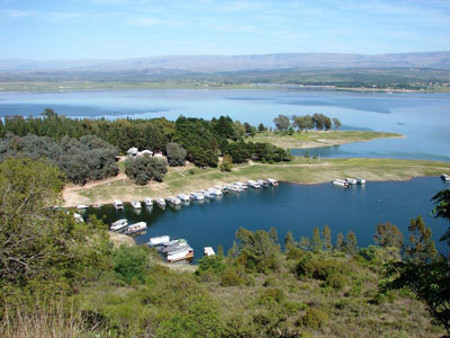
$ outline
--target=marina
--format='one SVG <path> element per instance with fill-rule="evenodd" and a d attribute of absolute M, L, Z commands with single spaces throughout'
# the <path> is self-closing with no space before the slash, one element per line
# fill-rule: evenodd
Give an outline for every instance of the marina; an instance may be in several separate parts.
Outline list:
<path fill-rule="evenodd" d="M 301 185 L 280 183 L 278 187 L 268 187 L 264 189 L 248 189 L 239 193 L 231 192 L 223 195 L 219 201 L 212 203 L 194 201 L 179 209 L 143 208 L 139 215 L 130 204 L 126 203 L 124 210 L 116 210 L 113 205 L 106 205 L 99 209 L 89 208 L 86 212 L 86 217 L 94 213 L 99 219 L 104 218 L 106 223 L 110 224 L 122 218 L 126 218 L 130 224 L 145 221 L 148 227 L 146 234 L 136 236 L 135 241 L 140 244 L 146 244 L 150 238 L 166 235 L 172 238 L 188 238 L 190 246 L 195 249 L 195 259 L 203 257 L 203 247 L 210 246 L 215 249 L 219 244 L 223 245 L 225 252 L 232 246 L 236 231 L 240 226 L 252 230 L 264 229 L 268 230 L 275 225 L 281 242 L 288 230 L 292 232 L 296 241 L 300 241 L 300 236 L 312 236 L 314 226 L 321 228 L 326 224 L 331 228 L 333 243 L 339 231 L 345 235 L 351 230 L 355 232 L 360 246 L 372 244 L 376 226 L 380 223 L 390 222 L 398 227 L 405 235 L 411 219 L 421 215 L 427 225 L 431 227 L 437 249 L 441 252 L 446 252 L 447 248 L 439 239 L 447 227 L 444 220 L 432 218 L 431 213 L 433 205 L 430 199 L 439 191 L 448 187 L 448 183 L 439 177 L 430 177 L 396 182 L 369 182 L 346 189 L 337 189 L 333 184 Z M 341 210 L 354 210 L 343 214 Z"/>

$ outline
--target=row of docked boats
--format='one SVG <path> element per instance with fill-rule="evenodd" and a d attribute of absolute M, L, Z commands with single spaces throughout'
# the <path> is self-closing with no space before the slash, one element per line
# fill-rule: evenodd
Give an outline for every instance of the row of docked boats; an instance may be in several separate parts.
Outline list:
<path fill-rule="evenodd" d="M 154 248 L 159 252 L 163 254 L 166 258 L 167 262 L 171 263 L 183 261 L 192 261 L 194 257 L 194 250 L 185 239 L 180 239 L 170 240 L 170 237 L 166 235 L 163 236 L 155 237 L 149 239 L 147 245 Z"/>
<path fill-rule="evenodd" d="M 343 179 L 334 179 L 332 182 L 332 184 L 338 186 L 346 188 L 348 188 L 353 185 L 365 185 L 366 183 L 366 179 L 362 178 L 347 178 Z"/>

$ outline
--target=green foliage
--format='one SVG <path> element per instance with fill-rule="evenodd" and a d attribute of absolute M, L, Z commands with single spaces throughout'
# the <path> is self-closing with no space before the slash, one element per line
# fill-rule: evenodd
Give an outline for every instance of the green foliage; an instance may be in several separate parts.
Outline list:
<path fill-rule="evenodd" d="M 202 258 L 198 261 L 198 268 L 197 272 L 201 273 L 208 270 L 212 270 L 214 273 L 218 274 L 225 270 L 226 266 L 224 260 L 223 255 L 215 255 L 213 256 L 206 256 Z"/>
<path fill-rule="evenodd" d="M 317 253 L 321 252 L 323 247 L 322 239 L 321 238 L 319 228 L 315 227 L 313 230 L 313 235 L 311 243 L 312 250 Z"/>
<path fill-rule="evenodd" d="M 243 228 L 241 228 L 236 232 L 237 246 L 235 253 L 234 253 L 237 264 L 243 265 L 247 269 L 251 271 L 256 271 L 266 273 L 277 268 L 279 265 L 279 259 L 280 247 L 273 234 L 272 236 L 267 232 L 262 230 L 258 230 L 255 232 L 250 231 Z"/>
<path fill-rule="evenodd" d="M 228 268 L 222 273 L 221 278 L 221 285 L 226 287 L 229 286 L 240 286 L 245 284 L 246 282 L 245 278 L 244 278 L 239 274 L 237 270 L 232 268 Z"/>
<path fill-rule="evenodd" d="M 230 154 L 225 154 L 223 158 L 223 162 L 220 165 L 220 170 L 224 172 L 229 172 L 232 170 L 233 166 L 233 160 Z"/>
<path fill-rule="evenodd" d="M 448 332 L 450 332 L 450 268 L 447 260 L 443 258 L 437 261 L 429 263 L 425 263 L 420 261 L 398 262 L 389 262 L 386 266 L 385 280 L 381 283 L 380 288 L 381 292 L 385 293 L 390 290 L 395 290 L 403 288 L 407 288 L 414 292 L 416 296 L 425 301 L 434 318 L 444 325 Z"/>
<path fill-rule="evenodd" d="M 341 290 L 345 288 L 349 283 L 349 281 L 348 277 L 339 273 L 331 273 L 326 277 L 325 282 L 325 286 L 328 286 L 333 288 L 337 290 Z"/>
<path fill-rule="evenodd" d="M 278 117 L 274 118 L 273 121 L 276 127 L 279 131 L 287 131 L 290 126 L 290 122 L 289 117 L 280 114 Z"/>
<path fill-rule="evenodd" d="M 341 252 L 344 251 L 344 237 L 342 233 L 338 233 L 337 235 L 336 246 L 335 245 L 336 250 Z"/>
<path fill-rule="evenodd" d="M 102 179 L 117 175 L 118 171 L 118 167 L 115 158 L 118 152 L 116 148 L 99 138 L 91 135 L 82 136 L 79 141 L 65 136 L 57 141 L 45 137 L 41 137 L 31 134 L 21 137 L 9 134 L 0 141 L 0 159 L 10 156 L 22 156 L 30 158 L 34 160 L 44 158 L 54 165 L 59 167 L 68 179 L 74 183 L 83 184 L 89 181 Z"/>
<path fill-rule="evenodd" d="M 0 287 L 29 288 L 37 296 L 37 291 L 52 286 L 55 292 L 62 290 L 69 292 L 78 285 L 97 278 L 108 266 L 107 255 L 110 249 L 104 225 L 94 219 L 89 225 L 76 223 L 72 215 L 49 207 L 59 202 L 62 184 L 60 171 L 41 160 L 33 161 L 26 158 L 9 158 L 0 163 L 0 283 Z"/>
<path fill-rule="evenodd" d="M 427 227 L 420 215 L 416 219 L 412 219 L 408 228 L 410 233 L 409 238 L 409 246 L 405 250 L 405 259 L 412 262 L 419 263 L 426 263 L 431 262 L 435 259 L 437 255 L 437 251 L 435 247 L 434 241 L 432 239 L 432 233 L 431 229 Z"/>
<path fill-rule="evenodd" d="M 323 231 L 322 229 L 323 243 L 324 248 L 326 251 L 330 251 L 332 249 L 331 238 L 331 231 L 327 224 L 326 226 L 325 224 Z"/>
<path fill-rule="evenodd" d="M 343 251 L 351 255 L 352 255 L 356 254 L 358 250 L 356 234 L 352 231 L 350 231 L 347 235 L 343 243 Z"/>
<path fill-rule="evenodd" d="M 301 258 L 297 264 L 295 271 L 298 277 L 300 278 L 304 277 L 313 278 L 321 280 L 326 281 L 329 276 L 332 275 L 344 276 L 349 274 L 351 270 L 349 265 L 338 259 L 330 257 L 325 257 L 317 255 L 311 253 L 307 253 Z"/>
<path fill-rule="evenodd" d="M 298 320 L 298 325 L 310 328 L 316 330 L 317 330 L 321 328 L 328 322 L 329 318 L 328 314 L 318 309 L 314 308 L 310 308 L 305 312 L 307 313 Z"/>
<path fill-rule="evenodd" d="M 388 222 L 384 224 L 380 223 L 377 227 L 376 233 L 374 237 L 374 242 L 378 244 L 382 247 L 392 247 L 400 249 L 404 246 L 404 237 L 401 231 L 394 225 Z"/>
<path fill-rule="evenodd" d="M 450 222 L 450 189 L 446 189 L 441 191 L 440 191 L 435 195 L 431 199 L 435 206 L 434 207 L 432 212 L 434 217 L 446 219 Z M 448 228 L 446 232 L 440 240 L 443 241 L 447 241 L 447 245 L 450 245 L 450 228 Z"/>
<path fill-rule="evenodd" d="M 150 268 L 149 257 L 149 253 L 144 246 L 129 246 L 123 245 L 113 251 L 112 256 L 113 270 L 116 272 L 120 279 L 122 279 L 130 284 L 134 280 L 141 282 L 143 282 L 145 276 L 148 272 Z"/>
<path fill-rule="evenodd" d="M 176 143 L 172 142 L 171 142 L 167 144 L 166 149 L 167 158 L 169 165 L 173 167 L 176 166 L 183 166 L 185 163 L 187 152 L 182 146 Z"/>
<path fill-rule="evenodd" d="M 127 176 L 131 179 L 133 179 L 136 184 L 141 185 L 145 185 L 150 180 L 154 180 L 160 182 L 162 182 L 165 174 L 167 173 L 167 161 L 163 159 L 154 158 L 146 157 L 139 157 L 135 158 L 128 158 L 125 162 L 125 172 Z"/>

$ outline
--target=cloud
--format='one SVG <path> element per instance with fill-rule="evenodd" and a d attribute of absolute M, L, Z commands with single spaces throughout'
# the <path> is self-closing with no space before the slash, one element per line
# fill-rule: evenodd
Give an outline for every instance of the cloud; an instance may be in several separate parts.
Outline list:
<path fill-rule="evenodd" d="M 4 10 L 0 11 L 3 17 L 4 16 L 8 17 L 12 19 L 18 19 L 31 17 L 36 15 L 39 12 L 34 11 L 30 11 L 14 9 L 9 9 L 11 10 Z"/>
<path fill-rule="evenodd" d="M 133 26 L 144 27 L 148 27 L 157 25 L 161 24 L 161 21 L 152 17 L 130 17 L 132 18 L 128 18 L 125 22 L 126 23 Z"/>

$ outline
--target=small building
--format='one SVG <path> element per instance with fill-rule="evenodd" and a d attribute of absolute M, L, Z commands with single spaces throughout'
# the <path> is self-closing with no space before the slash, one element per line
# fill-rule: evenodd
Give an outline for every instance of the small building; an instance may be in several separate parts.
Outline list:
<path fill-rule="evenodd" d="M 127 154 L 130 156 L 137 156 L 138 154 L 138 149 L 135 147 L 130 147 L 132 148 L 128 149 Z"/>
<path fill-rule="evenodd" d="M 153 152 L 147 149 L 146 148 L 145 150 L 138 152 L 137 156 L 146 156 L 151 157 L 153 156 Z"/>
<path fill-rule="evenodd" d="M 211 257 L 209 256 L 214 256 L 215 254 L 215 253 L 212 247 L 205 247 L 204 250 L 204 256 Z"/>

